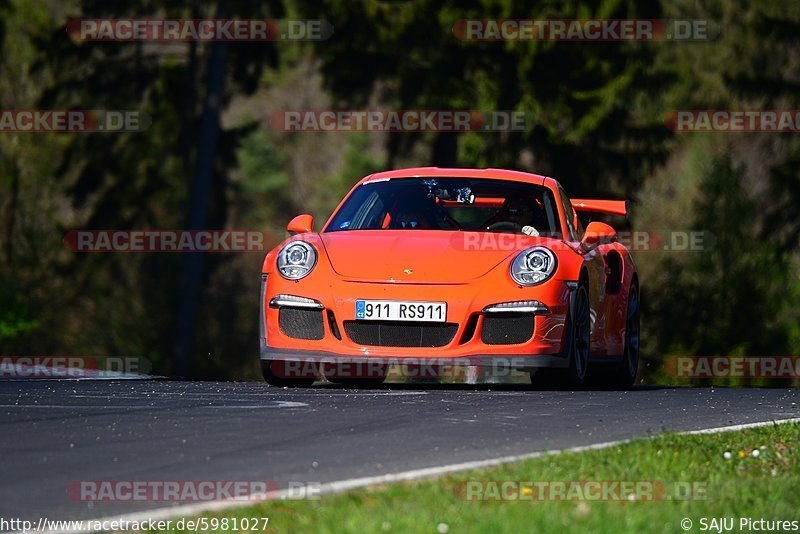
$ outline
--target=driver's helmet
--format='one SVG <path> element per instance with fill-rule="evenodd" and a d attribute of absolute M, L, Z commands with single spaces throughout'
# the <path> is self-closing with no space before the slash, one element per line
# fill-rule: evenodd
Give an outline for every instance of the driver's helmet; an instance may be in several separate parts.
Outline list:
<path fill-rule="evenodd" d="M 431 212 L 434 208 L 433 202 L 427 200 L 423 200 L 417 197 L 409 196 L 398 203 L 395 209 L 395 214 L 391 225 L 395 228 L 404 229 L 426 229 L 431 228 L 430 218 Z"/>
<path fill-rule="evenodd" d="M 398 228 L 409 229 L 422 228 L 424 219 L 420 211 L 404 210 L 399 212 L 396 219 Z"/>
<path fill-rule="evenodd" d="M 521 226 L 532 225 L 534 221 L 534 211 L 531 199 L 527 197 L 511 197 L 505 200 L 502 210 L 503 215 L 501 220 L 512 222 Z"/>

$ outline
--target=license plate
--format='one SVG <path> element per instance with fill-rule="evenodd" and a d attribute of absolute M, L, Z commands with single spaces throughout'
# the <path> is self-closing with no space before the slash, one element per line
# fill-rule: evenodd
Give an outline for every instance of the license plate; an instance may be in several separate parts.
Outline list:
<path fill-rule="evenodd" d="M 371 300 L 356 300 L 356 319 L 363 320 L 421 321 L 430 322 L 446 322 L 447 305 L 445 302 L 418 302 Z"/>

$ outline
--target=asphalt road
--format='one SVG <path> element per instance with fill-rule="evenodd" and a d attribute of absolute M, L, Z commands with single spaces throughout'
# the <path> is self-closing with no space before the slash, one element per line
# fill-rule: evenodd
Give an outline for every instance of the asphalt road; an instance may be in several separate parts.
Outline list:
<path fill-rule="evenodd" d="M 259 382 L 241 383 L 130 381 L 21 380 L 0 382 L 0 517 L 66 519 L 96 518 L 167 506 L 162 502 L 82 502 L 66 495 L 69 484 L 84 480 L 273 480 L 283 487 L 291 481 L 326 482 L 530 452 L 571 447 L 652 434 L 665 430 L 686 430 L 800 417 L 800 392 L 780 389 L 641 388 L 627 391 L 546 392 L 511 386 L 388 386 L 367 390 L 353 390 L 324 385 L 304 390 L 277 389 Z"/>

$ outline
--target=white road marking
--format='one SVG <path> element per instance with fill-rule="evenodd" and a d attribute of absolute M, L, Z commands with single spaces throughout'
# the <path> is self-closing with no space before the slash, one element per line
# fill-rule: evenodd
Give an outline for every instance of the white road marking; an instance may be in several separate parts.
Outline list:
<path fill-rule="evenodd" d="M 732 431 L 736 431 L 744 429 L 768 426 L 774 423 L 776 424 L 781 423 L 793 423 L 800 422 L 800 418 L 794 417 L 795 418 L 784 419 L 773 421 L 724 426 L 720 427 L 683 432 L 682 434 L 690 435 L 709 434 L 719 433 Z"/>
<path fill-rule="evenodd" d="M 330 393 L 337 392 L 340 394 L 344 394 L 348 396 L 352 395 L 365 396 L 410 396 L 427 395 L 430 393 L 426 391 L 378 391 L 350 390 L 346 389 L 342 390 L 337 390 L 331 389 L 325 391 Z M 308 395 L 315 395 L 312 393 L 305 393 Z"/>
<path fill-rule="evenodd" d="M 224 406 L 210 405 L 192 406 L 192 408 L 230 409 L 260 409 L 283 408 L 292 408 L 309 406 L 307 403 L 291 401 L 269 401 L 273 404 L 253 405 L 222 405 Z"/>
<path fill-rule="evenodd" d="M 114 399 L 142 399 L 171 398 L 191 400 L 202 400 L 209 397 L 220 397 L 229 398 L 233 392 L 238 397 L 249 396 L 264 399 L 276 396 L 283 396 L 285 392 L 243 393 L 238 391 L 221 393 L 211 392 L 157 392 L 144 392 L 145 397 L 138 395 L 128 395 L 122 394 L 114 395 Z M 317 390 L 319 393 L 292 391 L 292 397 L 310 397 L 314 398 L 359 396 L 412 396 L 429 395 L 428 391 L 376 391 L 338 390 Z M 94 398 L 108 400 L 108 395 L 99 394 L 95 395 L 89 394 L 70 395 L 71 398 Z M 5 396 L 13 396 L 17 393 L 9 393 Z"/>
<path fill-rule="evenodd" d="M 152 409 L 156 406 L 149 406 L 137 405 L 133 406 L 117 405 L 76 406 L 66 405 L 50 405 L 28 404 L 0 404 L 0 408 L 32 408 L 55 409 L 63 409 L 72 411 L 82 409 Z"/>
<path fill-rule="evenodd" d="M 606 442 L 551 451 L 541 451 L 474 461 L 417 469 L 382 475 L 349 479 L 320 484 L 318 494 L 323 495 L 334 494 L 370 486 L 438 477 L 459 472 L 490 467 L 569 452 L 580 452 L 604 449 L 625 444 L 639 437 Z M 157 521 L 178 517 L 196 516 L 205 513 L 250 506 L 260 502 L 272 500 L 291 499 L 294 495 L 290 489 L 254 494 L 247 500 L 223 499 L 156 509 L 109 517 L 83 521 L 116 521 L 141 522 L 151 520 Z M 790 423 L 800 423 L 800 417 L 786 419 L 774 420 L 718 427 L 675 433 L 681 435 L 711 434 Z M 85 531 L 64 529 L 43 531 L 49 534 L 85 534 Z M 11 534 L 24 534 L 19 531 Z"/>
<path fill-rule="evenodd" d="M 0 404 L 0 408 L 36 408 L 77 410 L 108 409 L 154 409 L 159 407 L 152 405 L 95 405 L 91 406 L 85 405 L 50 405 L 28 404 Z M 230 405 L 192 405 L 184 407 L 177 407 L 180 409 L 186 408 L 219 409 L 257 409 L 288 408 L 305 407 L 310 405 L 308 403 L 289 401 L 268 401 L 270 404 L 252 405 L 238 405 L 234 404 Z"/>

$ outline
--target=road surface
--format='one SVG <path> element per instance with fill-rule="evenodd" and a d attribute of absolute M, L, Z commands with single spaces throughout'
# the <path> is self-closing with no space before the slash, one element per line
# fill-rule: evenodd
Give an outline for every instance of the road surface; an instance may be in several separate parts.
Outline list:
<path fill-rule="evenodd" d="M 393 385 L 361 391 L 325 385 L 303 390 L 279 389 L 262 383 L 71 380 L 0 380 L 0 518 L 88 519 L 131 513 L 170 505 L 163 502 L 82 502 L 66 492 L 71 483 L 88 480 L 139 481 L 192 480 L 275 481 L 281 488 L 294 481 L 313 484 L 532 452 L 572 447 L 654 434 L 667 430 L 679 431 L 800 417 L 800 393 L 792 389 L 639 388 L 628 391 L 591 391 L 569 392 L 533 391 L 523 386 Z"/>

